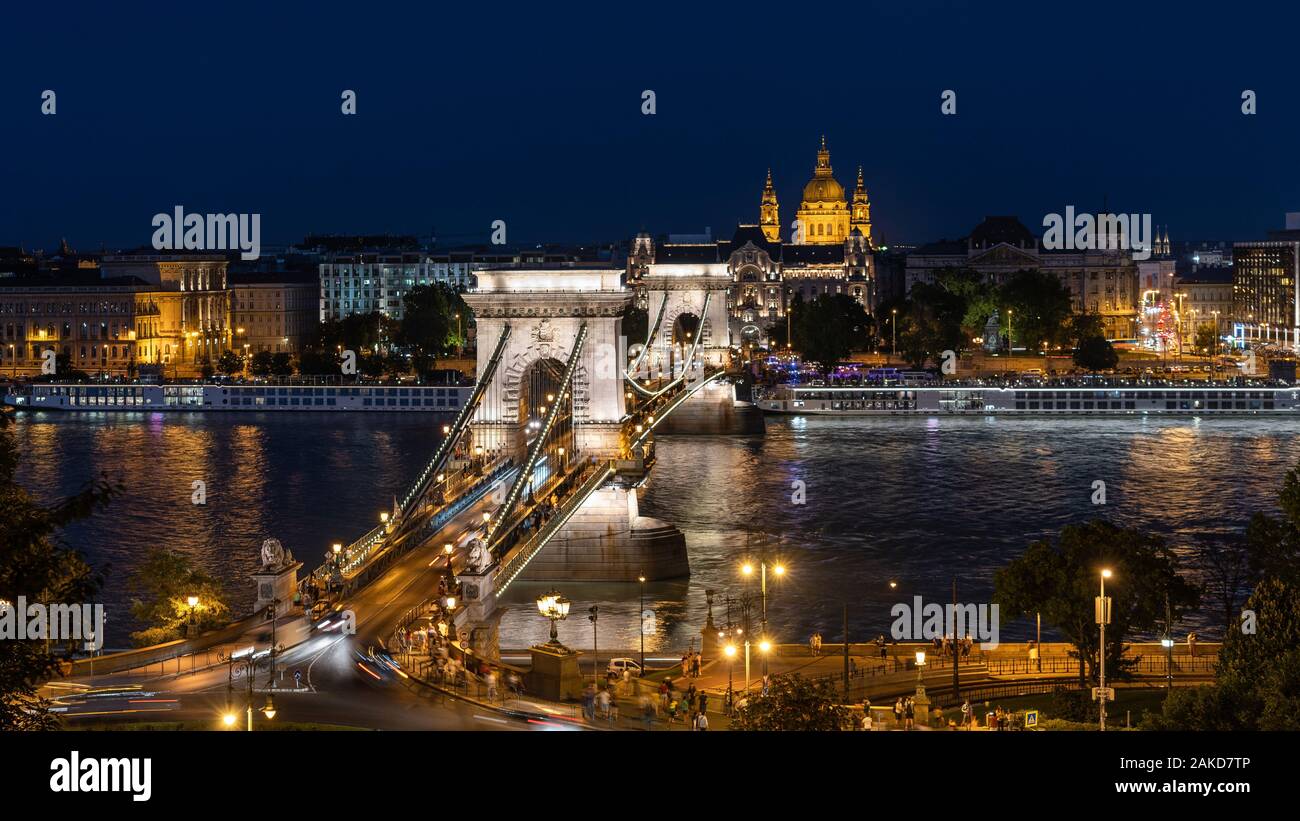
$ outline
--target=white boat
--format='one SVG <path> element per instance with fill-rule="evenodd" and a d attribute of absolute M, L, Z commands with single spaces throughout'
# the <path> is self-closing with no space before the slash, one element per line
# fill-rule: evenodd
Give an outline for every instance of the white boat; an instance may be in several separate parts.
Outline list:
<path fill-rule="evenodd" d="M 22 410 L 97 411 L 379 411 L 405 412 L 457 412 L 472 392 L 474 386 L 375 385 L 201 384 L 41 383 L 8 387 L 3 404 Z"/>
<path fill-rule="evenodd" d="M 779 414 L 853 416 L 907 415 L 1127 415 L 1150 414 L 1183 415 L 1247 415 L 1296 413 L 1300 408 L 1300 387 L 1268 385 L 1208 385 L 1204 386 L 1119 384 L 1115 385 L 1031 385 L 987 386 L 956 383 L 924 386 L 821 386 L 779 385 L 766 391 L 756 402 L 762 411 Z"/>

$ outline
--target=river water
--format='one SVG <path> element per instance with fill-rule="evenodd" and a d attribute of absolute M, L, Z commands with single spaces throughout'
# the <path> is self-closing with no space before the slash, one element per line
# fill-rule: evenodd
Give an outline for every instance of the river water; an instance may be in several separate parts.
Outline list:
<path fill-rule="evenodd" d="M 661 437 L 658 462 L 641 494 L 641 513 L 677 524 L 686 534 L 692 568 L 690 581 L 646 584 L 646 607 L 654 613 L 654 632 L 646 638 L 649 654 L 678 652 L 697 638 L 706 618 L 706 590 L 715 589 L 714 618 L 725 621 L 727 594 L 738 600 L 746 583 L 737 570 L 744 557 L 763 553 L 789 567 L 784 579 L 769 578 L 769 625 L 777 640 L 803 642 L 815 630 L 838 641 L 845 604 L 854 641 L 888 632 L 890 606 L 913 598 L 947 602 L 956 575 L 961 603 L 988 602 L 994 571 L 1030 544 L 1067 524 L 1101 516 L 1121 525 L 1147 527 L 1184 546 L 1199 536 L 1240 531 L 1254 510 L 1274 511 L 1283 473 L 1300 459 L 1300 420 L 1248 419 L 770 418 L 765 437 Z M 69 528 L 64 539 L 105 572 L 110 646 L 122 646 L 130 629 L 128 579 L 151 544 L 162 543 L 181 551 L 227 583 L 238 613 L 250 608 L 261 540 L 274 535 L 311 568 L 333 541 L 348 540 L 370 528 L 435 447 L 444 417 L 424 414 L 105 413 L 20 415 L 13 430 L 25 457 L 19 477 L 39 499 L 70 493 L 101 473 L 125 487 L 109 511 Z M 597 637 L 601 648 L 639 649 L 639 585 L 556 584 L 574 604 L 559 636 L 570 647 L 592 646 L 588 607 L 598 605 Z M 516 584 L 506 596 L 501 646 L 516 649 L 545 639 L 549 624 L 537 614 L 532 599 L 549 585 Z M 1002 618 L 1003 641 L 1028 638 L 1032 625 Z M 1213 634 L 1208 614 L 1177 626 Z M 192 504 L 192 482 L 206 482 L 206 505 Z M 1105 482 L 1106 505 L 1093 505 L 1095 481 Z"/>

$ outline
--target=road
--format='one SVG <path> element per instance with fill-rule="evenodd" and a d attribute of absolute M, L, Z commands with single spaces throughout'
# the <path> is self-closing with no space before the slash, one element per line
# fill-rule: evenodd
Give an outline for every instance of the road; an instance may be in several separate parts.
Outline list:
<path fill-rule="evenodd" d="M 342 603 L 357 615 L 357 634 L 351 637 L 328 631 L 285 651 L 277 660 L 276 721 L 326 724 L 389 730 L 448 730 L 549 729 L 546 725 L 513 720 L 452 697 L 424 694 L 405 685 L 395 673 L 362 659 L 368 648 L 377 646 L 393 631 L 403 614 L 435 593 L 438 580 L 451 560 L 455 569 L 463 566 L 469 540 L 487 512 L 494 506 L 489 492 L 416 549 L 398 558 L 381 576 Z M 190 674 L 149 679 L 98 676 L 92 684 L 84 678 L 59 682 L 47 691 L 61 694 L 58 705 L 72 730 L 87 723 L 209 721 L 216 729 L 227 710 L 228 691 L 240 729 L 246 726 L 247 679 L 238 677 L 229 691 L 227 666 Z M 263 706 L 269 674 L 264 665 L 256 672 L 254 709 Z M 255 728 L 268 722 L 259 711 L 254 714 Z M 270 646 L 270 626 L 257 645 Z M 449 558 L 441 548 L 448 541 L 456 546 Z M 295 672 L 301 674 L 295 690 Z"/>

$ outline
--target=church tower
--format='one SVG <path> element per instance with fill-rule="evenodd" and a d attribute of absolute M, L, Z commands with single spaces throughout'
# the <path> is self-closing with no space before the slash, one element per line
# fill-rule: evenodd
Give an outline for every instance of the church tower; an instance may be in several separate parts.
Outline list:
<path fill-rule="evenodd" d="M 848 237 L 850 229 L 850 214 L 843 188 L 833 176 L 830 161 L 830 154 L 823 136 L 813 176 L 805 186 L 801 206 L 796 215 L 801 236 L 795 241 L 810 244 L 843 244 Z"/>
<path fill-rule="evenodd" d="M 780 231 L 779 208 L 777 197 L 773 186 L 770 169 L 768 169 L 765 186 L 762 194 L 760 208 L 760 226 L 766 238 L 772 242 L 780 242 Z"/>
<path fill-rule="evenodd" d="M 864 182 L 862 167 L 859 166 L 856 185 L 851 206 L 850 231 L 857 229 L 869 245 L 873 245 L 871 230 L 870 205 Z"/>

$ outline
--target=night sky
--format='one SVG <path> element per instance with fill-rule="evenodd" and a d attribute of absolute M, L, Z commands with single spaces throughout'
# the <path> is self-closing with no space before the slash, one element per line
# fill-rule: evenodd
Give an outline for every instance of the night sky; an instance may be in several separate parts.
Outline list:
<path fill-rule="evenodd" d="M 64 236 L 81 251 L 148 244 L 152 215 L 183 205 L 192 212 L 260 212 L 263 244 L 290 243 L 309 233 L 437 233 L 444 244 L 487 242 L 492 220 L 506 220 L 511 243 L 609 241 L 640 231 L 729 233 L 738 221 L 754 222 L 765 169 L 771 167 L 788 227 L 824 132 L 838 179 L 850 190 L 858 164 L 864 165 L 878 241 L 915 243 L 963 235 L 986 214 L 1017 214 L 1038 234 L 1044 213 L 1065 209 L 1147 211 L 1177 239 L 1258 239 L 1300 207 L 1300 105 L 1294 45 L 1300 11 L 1277 4 L 998 4 L 901 1 L 887 4 L 664 4 L 423 4 L 411 11 L 357 3 L 8 4 L 0 16 L 0 245 L 52 247 Z M 940 92 L 957 91 L 957 116 L 940 116 Z M 1240 114 L 1242 89 L 1258 92 L 1258 115 Z M 344 88 L 358 92 L 358 115 L 339 113 Z M 40 114 L 42 90 L 57 91 L 57 115 Z M 657 92 L 657 114 L 641 114 L 642 90 Z"/>

